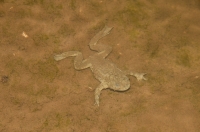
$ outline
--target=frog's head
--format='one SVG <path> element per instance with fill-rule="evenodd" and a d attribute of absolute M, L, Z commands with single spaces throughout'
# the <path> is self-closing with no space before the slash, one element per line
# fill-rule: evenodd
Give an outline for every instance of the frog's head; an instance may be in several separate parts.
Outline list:
<path fill-rule="evenodd" d="M 129 89 L 130 87 L 130 82 L 128 77 L 124 76 L 125 77 L 120 77 L 119 80 L 115 81 L 115 88 L 114 89 L 118 91 L 124 91 Z"/>

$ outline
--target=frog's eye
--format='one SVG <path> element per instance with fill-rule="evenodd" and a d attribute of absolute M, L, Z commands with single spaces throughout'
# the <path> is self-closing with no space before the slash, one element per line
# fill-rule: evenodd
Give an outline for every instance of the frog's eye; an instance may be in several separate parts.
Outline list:
<path fill-rule="evenodd" d="M 118 83 L 115 84 L 117 87 L 121 85 Z"/>

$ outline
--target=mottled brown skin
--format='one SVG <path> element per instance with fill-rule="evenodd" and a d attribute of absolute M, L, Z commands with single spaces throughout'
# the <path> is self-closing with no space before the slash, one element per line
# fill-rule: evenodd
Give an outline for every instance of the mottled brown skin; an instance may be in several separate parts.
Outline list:
<path fill-rule="evenodd" d="M 106 59 L 105 59 L 109 54 L 112 50 L 112 48 L 111 47 L 106 45 L 98 44 L 97 43 L 101 38 L 109 34 L 112 28 L 105 26 L 102 30 L 93 37 L 90 42 L 89 45 L 91 49 L 96 51 L 99 52 L 95 54 L 84 60 L 83 59 L 82 53 L 78 51 L 70 51 L 62 53 L 63 54 L 55 55 L 54 58 L 57 62 L 58 61 L 70 56 L 76 56 L 75 60 L 74 61 L 74 65 L 75 69 L 80 70 L 88 68 L 91 68 L 92 72 L 93 72 L 96 79 L 100 81 L 100 85 L 96 88 L 95 93 L 95 104 L 99 106 L 99 99 L 101 91 L 102 90 L 108 88 L 112 89 L 116 91 L 124 91 L 130 88 L 130 81 L 128 77 L 127 78 L 127 74 L 135 76 L 138 80 L 148 80 L 143 76 L 147 73 L 142 73 L 128 72 L 130 71 L 125 72 L 120 70 L 117 66 Z"/>

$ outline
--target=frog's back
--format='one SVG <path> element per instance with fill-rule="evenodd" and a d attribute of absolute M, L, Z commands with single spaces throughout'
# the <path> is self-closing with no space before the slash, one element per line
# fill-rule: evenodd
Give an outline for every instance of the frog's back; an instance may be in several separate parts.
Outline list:
<path fill-rule="evenodd" d="M 123 91 L 125 90 L 123 89 L 128 89 L 130 86 L 130 82 L 128 77 L 118 68 L 117 67 L 116 65 L 109 61 L 103 58 L 96 56 L 92 56 L 91 58 L 90 56 L 91 65 L 92 63 L 91 69 L 94 74 L 95 78 L 99 80 L 100 82 L 105 84 L 109 86 L 108 87 L 114 90 Z"/>

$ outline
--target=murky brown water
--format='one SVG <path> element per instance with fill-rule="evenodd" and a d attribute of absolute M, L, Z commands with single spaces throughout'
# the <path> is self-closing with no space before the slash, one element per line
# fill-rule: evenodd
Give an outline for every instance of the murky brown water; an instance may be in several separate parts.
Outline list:
<path fill-rule="evenodd" d="M 93 132 L 164 132 L 198 132 L 200 128 L 200 35 L 200 4 L 199 0 L 176 0 L 176 2 L 169 0 L 88 0 L 84 1 L 80 0 L 57 1 L 37 0 L 0 0 L 0 102 L 0 132 L 7 132 Z M 106 25 L 114 27 L 111 33 L 100 41 L 103 43 L 112 46 L 114 51 L 107 58 L 117 65 L 122 70 L 129 70 L 148 73 L 148 81 L 139 82 L 134 78 L 130 76 L 131 88 L 125 92 L 115 92 L 111 90 L 103 90 L 101 96 L 100 107 L 94 106 L 94 90 L 99 84 L 89 69 L 78 71 L 74 69 L 73 62 L 74 58 L 68 58 L 59 62 L 53 61 L 53 55 L 71 50 L 77 50 L 82 52 L 85 58 L 95 53 L 89 49 L 88 44 L 91 38 L 105 26 Z"/>

